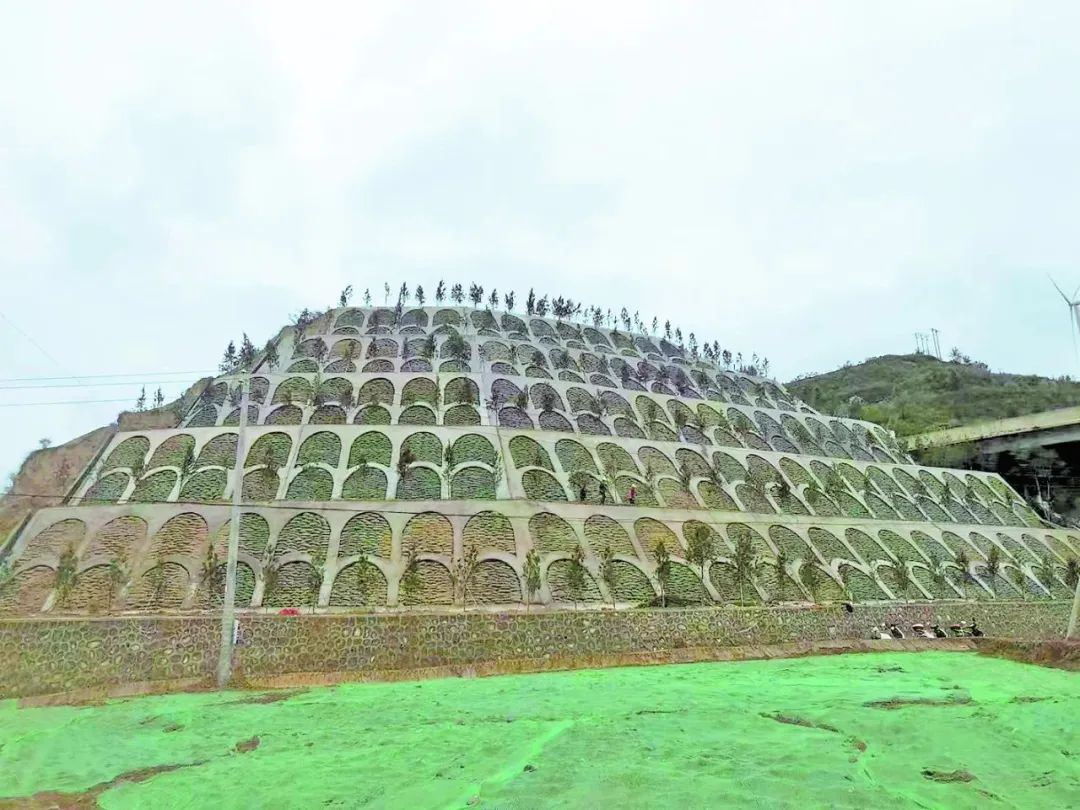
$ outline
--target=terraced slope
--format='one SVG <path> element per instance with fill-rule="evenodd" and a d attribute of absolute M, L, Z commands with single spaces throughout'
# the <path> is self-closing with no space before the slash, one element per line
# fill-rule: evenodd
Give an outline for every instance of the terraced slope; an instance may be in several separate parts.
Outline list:
<path fill-rule="evenodd" d="M 823 416 L 774 381 L 738 374 L 690 358 L 677 346 L 651 337 L 485 310 L 427 307 L 399 313 L 389 309 L 333 309 L 305 329 L 286 328 L 277 340 L 278 365 L 258 359 L 252 377 L 244 458 L 238 595 L 244 607 L 445 605 L 648 601 L 661 589 L 685 602 L 1049 596 L 1067 595 L 1067 564 L 1080 554 L 1080 538 L 1045 526 L 997 475 L 924 468 L 912 464 L 892 435 L 872 423 Z M 0 592 L 0 609 L 9 612 L 201 609 L 220 601 L 239 423 L 240 377 L 226 375 L 207 387 L 176 429 L 117 432 L 84 481 L 64 505 L 40 511 L 17 537 L 11 552 L 15 576 Z M 718 556 L 697 569 L 688 563 L 690 541 L 711 538 Z M 530 595 L 524 570 L 531 550 L 539 563 L 540 588 Z M 661 544 L 672 560 L 657 576 Z"/>

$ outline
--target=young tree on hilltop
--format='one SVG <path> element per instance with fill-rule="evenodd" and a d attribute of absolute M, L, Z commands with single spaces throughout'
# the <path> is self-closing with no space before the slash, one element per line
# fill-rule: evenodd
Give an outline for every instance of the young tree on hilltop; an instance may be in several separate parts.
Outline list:
<path fill-rule="evenodd" d="M 403 447 L 400 452 L 398 462 L 396 466 L 396 470 L 400 479 L 406 479 L 411 472 L 412 466 L 415 462 L 415 456 L 410 447 Z"/>
<path fill-rule="evenodd" d="M 484 290 L 482 286 L 474 283 L 471 283 L 469 290 L 469 298 L 474 307 L 478 307 L 483 298 Z"/>
<path fill-rule="evenodd" d="M 741 535 L 736 541 L 732 561 L 734 570 L 733 574 L 740 591 L 740 602 L 745 604 L 745 590 L 748 585 L 752 587 L 754 564 L 754 551 L 753 546 L 749 538 Z"/>
<path fill-rule="evenodd" d="M 470 588 L 470 584 L 479 566 L 477 547 L 473 544 L 469 544 L 464 550 L 463 555 L 452 565 L 451 578 L 455 599 L 460 600 L 463 612 L 465 611 Z"/>
<path fill-rule="evenodd" d="M 224 571 L 215 544 L 211 543 L 207 546 L 203 557 L 199 574 L 199 583 L 211 597 L 219 597 L 217 584 L 224 585 Z"/>
<path fill-rule="evenodd" d="M 388 304 L 390 293 L 390 286 L 388 282 L 384 282 L 384 306 Z"/>
<path fill-rule="evenodd" d="M 401 304 L 407 304 L 411 295 L 409 287 L 406 282 L 402 282 L 398 297 L 398 302 Z"/>
<path fill-rule="evenodd" d="M 515 300 L 515 294 L 512 290 L 511 292 L 504 294 L 504 306 L 508 312 L 512 312 L 514 308 Z"/>
<path fill-rule="evenodd" d="M 444 281 L 440 279 L 437 285 L 435 293 L 435 300 L 437 304 L 441 305 L 445 299 L 446 295 L 446 287 Z"/>
<path fill-rule="evenodd" d="M 540 317 L 544 317 L 548 314 L 549 303 L 548 296 L 546 295 L 536 302 L 535 314 Z"/>
<path fill-rule="evenodd" d="M 1032 589 L 1027 578 L 1022 570 L 1014 567 L 1008 570 L 1008 580 L 1020 594 L 1022 599 L 1026 600 L 1029 593 Z"/>
<path fill-rule="evenodd" d="M 986 557 L 985 569 L 990 580 L 991 589 L 996 598 L 997 586 L 997 581 L 1000 574 L 1002 561 L 1000 548 L 995 544 L 992 543 Z"/>
<path fill-rule="evenodd" d="M 627 309 L 624 306 L 620 311 L 619 315 L 621 323 L 623 324 L 625 330 L 629 332 L 631 328 L 631 321 L 629 313 Z"/>
<path fill-rule="evenodd" d="M 353 289 L 352 285 L 348 285 L 341 291 L 339 298 L 339 306 L 343 308 L 347 306 L 353 293 Z"/>
<path fill-rule="evenodd" d="M 449 356 L 462 361 L 468 361 L 471 357 L 471 348 L 460 335 L 455 333 L 451 335 L 444 343 L 444 348 Z"/>
<path fill-rule="evenodd" d="M 465 296 L 462 284 L 458 283 L 452 286 L 450 295 L 452 300 L 459 305 L 463 302 Z"/>
<path fill-rule="evenodd" d="M 821 580 L 821 571 L 817 566 L 811 563 L 805 563 L 801 569 L 801 579 L 811 597 L 812 601 L 816 602 Z"/>
<path fill-rule="evenodd" d="M 256 349 L 245 332 L 243 332 L 241 347 L 237 359 L 237 367 L 242 370 L 249 371 L 253 369 L 256 355 Z"/>
<path fill-rule="evenodd" d="M 658 328 L 658 317 L 654 316 L 651 323 L 651 333 L 655 336 L 657 332 Z"/>
<path fill-rule="evenodd" d="M 51 438 L 46 437 L 39 439 L 39 446 L 41 449 L 45 449 L 49 448 L 52 444 Z"/>
<path fill-rule="evenodd" d="M 130 570 L 128 566 L 126 554 L 122 552 L 109 561 L 107 572 L 108 586 L 108 609 L 111 613 L 114 606 L 117 595 L 127 583 L 130 577 Z"/>
<path fill-rule="evenodd" d="M 493 288 L 489 294 L 488 303 L 489 309 L 494 310 L 498 308 L 499 296 L 496 288 Z"/>
<path fill-rule="evenodd" d="M 717 556 L 716 547 L 711 530 L 703 524 L 699 524 L 689 534 L 686 558 L 691 565 L 699 566 L 701 581 L 705 584 L 706 569 Z"/>
<path fill-rule="evenodd" d="M 661 540 L 657 540 L 654 546 L 653 551 L 656 562 L 656 567 L 655 572 L 660 591 L 661 603 L 661 608 L 666 608 L 666 598 L 671 575 L 672 571 L 670 557 L 668 550 Z"/>
<path fill-rule="evenodd" d="M 788 561 L 786 553 L 781 549 L 777 554 L 773 562 L 777 586 L 776 599 L 781 602 L 784 600 L 784 587 L 788 577 L 786 565 Z"/>
<path fill-rule="evenodd" d="M 1075 589 L 1078 581 L 1080 581 L 1080 561 L 1075 557 L 1071 557 L 1066 562 L 1063 579 L 1066 585 L 1071 589 Z"/>
<path fill-rule="evenodd" d="M 902 560 L 892 567 L 892 579 L 897 597 L 905 597 L 911 585 L 911 573 L 906 564 Z"/>
<path fill-rule="evenodd" d="M 425 293 L 424 289 L 422 285 L 417 285 L 415 293 L 415 298 L 419 306 L 423 307 L 425 303 Z"/>
<path fill-rule="evenodd" d="M 77 581 L 77 559 L 73 543 L 69 544 L 60 555 L 55 574 L 55 586 L 57 593 L 57 601 L 60 606 L 66 606 Z"/>
<path fill-rule="evenodd" d="M 370 307 L 372 299 L 371 297 L 370 290 L 366 288 L 364 292 L 363 300 L 365 307 Z"/>
<path fill-rule="evenodd" d="M 272 597 L 277 589 L 280 579 L 280 575 L 281 571 L 280 567 L 274 564 L 272 548 L 268 545 L 264 553 L 263 562 L 263 588 L 261 604 L 265 606 Z"/>
<path fill-rule="evenodd" d="M 584 593 L 586 570 L 584 562 L 584 554 L 581 546 L 577 544 L 571 558 L 567 574 L 567 588 L 570 592 L 576 611 L 578 602 L 582 600 Z"/>
<path fill-rule="evenodd" d="M 527 315 L 531 316 L 535 314 L 536 297 L 533 289 L 530 288 L 526 301 L 526 311 Z"/>
<path fill-rule="evenodd" d="M 672 337 L 672 329 L 671 325 L 670 320 L 666 320 L 664 324 L 664 330 L 665 338 L 670 341 Z"/>
<path fill-rule="evenodd" d="M 732 362 L 732 354 L 730 350 L 724 349 L 721 354 L 721 355 L 725 368 L 730 369 Z"/>
<path fill-rule="evenodd" d="M 959 569 L 960 575 L 962 593 L 966 597 L 969 583 L 970 585 L 972 578 L 970 571 L 970 560 L 965 550 L 961 548 L 955 554 L 953 560 L 953 564 Z"/>
<path fill-rule="evenodd" d="M 541 585 L 541 573 L 539 552 L 534 548 L 529 550 L 524 562 L 523 569 L 524 578 L 527 596 L 526 605 L 527 613 L 535 595 L 539 592 Z"/>
<path fill-rule="evenodd" d="M 237 354 L 234 342 L 230 340 L 219 364 L 219 371 L 222 373 L 229 373 L 233 371 L 237 363 Z"/>
<path fill-rule="evenodd" d="M 608 591 L 611 602 L 612 608 L 615 609 L 615 602 L 618 570 L 615 564 L 614 554 L 609 543 L 606 543 L 599 556 L 599 574 Z"/>
<path fill-rule="evenodd" d="M 271 340 L 269 340 L 264 348 L 264 360 L 271 372 L 278 363 L 279 361 L 279 357 L 276 344 Z"/>
<path fill-rule="evenodd" d="M 695 334 L 691 332 L 688 339 L 688 345 L 692 358 L 696 360 L 699 356 L 699 348 Z"/>
<path fill-rule="evenodd" d="M 136 411 L 140 411 L 141 412 L 146 410 L 146 395 L 145 386 L 143 386 L 137 399 L 135 406 Z"/>
<path fill-rule="evenodd" d="M 415 552 L 409 552 L 403 561 L 405 563 L 399 584 L 399 603 L 412 604 L 417 602 L 423 586 L 423 581 L 419 572 L 419 562 Z"/>
<path fill-rule="evenodd" d="M 674 334 L 675 334 L 675 339 L 680 348 L 683 348 L 684 345 L 682 332 L 680 327 L 676 327 Z"/>
<path fill-rule="evenodd" d="M 595 328 L 600 328 L 603 324 L 604 318 L 603 311 L 599 307 L 595 307 L 593 311 L 592 318 L 592 323 Z"/>
<path fill-rule="evenodd" d="M 680 409 L 675 412 L 673 416 L 673 421 L 676 428 L 676 433 L 678 441 L 683 441 L 683 437 L 682 433 L 683 429 L 688 423 L 688 417 L 686 412 Z"/>
<path fill-rule="evenodd" d="M 9 560 L 0 561 L 0 599 L 7 597 L 13 588 L 15 581 L 15 574 Z"/>

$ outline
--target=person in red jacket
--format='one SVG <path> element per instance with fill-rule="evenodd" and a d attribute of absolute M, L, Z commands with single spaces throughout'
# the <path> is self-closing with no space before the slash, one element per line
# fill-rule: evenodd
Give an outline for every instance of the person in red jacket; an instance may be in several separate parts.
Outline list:
<path fill-rule="evenodd" d="M 631 483 L 628 494 L 628 502 L 631 506 L 636 504 L 636 484 Z"/>

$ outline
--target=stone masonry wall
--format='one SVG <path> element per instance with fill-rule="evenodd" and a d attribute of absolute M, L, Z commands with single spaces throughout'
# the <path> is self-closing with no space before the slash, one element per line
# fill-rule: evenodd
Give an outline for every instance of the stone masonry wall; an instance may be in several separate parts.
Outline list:
<path fill-rule="evenodd" d="M 838 607 L 716 608 L 678 610 L 564 611 L 528 614 L 476 613 L 282 616 L 248 615 L 241 618 L 241 643 L 235 658 L 236 684 L 253 686 L 307 680 L 311 682 L 474 672 L 506 672 L 591 666 L 636 661 L 709 660 L 730 647 L 866 639 L 871 627 L 895 622 L 906 630 L 915 622 L 947 624 L 975 619 L 989 636 L 1034 639 L 1060 638 L 1064 634 L 1070 606 L 1068 600 L 1003 603 L 940 602 L 933 604 L 861 606 L 849 614 Z M 80 691 L 189 687 L 213 683 L 221 622 L 213 616 L 11 620 L 0 623 L 0 699 Z"/>

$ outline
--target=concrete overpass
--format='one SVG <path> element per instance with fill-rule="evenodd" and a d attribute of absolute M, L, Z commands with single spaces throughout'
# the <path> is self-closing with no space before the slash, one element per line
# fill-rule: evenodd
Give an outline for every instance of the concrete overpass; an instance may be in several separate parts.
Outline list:
<path fill-rule="evenodd" d="M 907 439 L 908 450 L 914 450 L 974 443 L 978 445 L 980 452 L 991 454 L 1020 451 L 1053 445 L 1080 443 L 1080 405 L 1033 414 L 987 421 L 953 428 L 923 433 Z"/>

